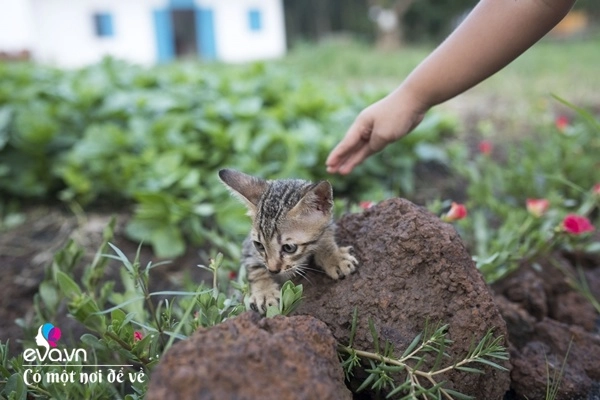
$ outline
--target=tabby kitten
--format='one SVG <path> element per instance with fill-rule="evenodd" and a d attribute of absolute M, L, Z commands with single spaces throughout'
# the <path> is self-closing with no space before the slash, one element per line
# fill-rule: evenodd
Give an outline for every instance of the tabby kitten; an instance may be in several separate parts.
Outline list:
<path fill-rule="evenodd" d="M 252 230 L 244 242 L 242 253 L 242 267 L 246 269 L 250 286 L 249 303 L 252 309 L 264 314 L 269 306 L 278 306 L 280 294 L 280 284 L 295 275 L 303 275 L 312 257 L 316 263 L 333 279 L 341 279 L 355 271 L 357 263 L 356 258 L 350 254 L 350 247 L 339 247 L 334 240 L 335 228 L 332 219 L 332 189 L 330 183 L 326 181 L 315 183 L 297 179 L 273 180 L 264 180 L 229 169 L 219 170 L 219 176 L 226 186 L 245 203 L 252 221 Z"/>

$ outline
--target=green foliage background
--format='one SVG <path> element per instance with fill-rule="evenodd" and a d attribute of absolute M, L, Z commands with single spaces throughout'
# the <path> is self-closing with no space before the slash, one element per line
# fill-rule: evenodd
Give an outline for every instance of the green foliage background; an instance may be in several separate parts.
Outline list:
<path fill-rule="evenodd" d="M 109 205 L 114 208 L 132 205 L 134 216 L 126 231 L 133 239 L 150 243 L 160 257 L 174 257 L 184 252 L 186 243 L 202 244 L 209 240 L 214 246 L 227 247 L 229 238 L 245 234 L 243 209 L 233 202 L 226 201 L 229 195 L 217 179 L 217 169 L 231 167 L 267 178 L 296 177 L 314 180 L 325 179 L 324 159 L 362 107 L 375 100 L 382 93 L 352 94 L 340 87 L 324 86 L 322 82 L 296 78 L 280 69 L 260 64 L 220 71 L 217 67 L 182 63 L 145 69 L 106 58 L 102 63 L 81 70 L 67 71 L 25 64 L 0 64 L 0 192 L 14 198 L 47 201 L 59 200 L 84 206 Z M 357 200 L 361 198 L 377 200 L 392 192 L 409 193 L 413 188 L 412 166 L 420 158 L 441 158 L 437 143 L 440 135 L 453 129 L 454 121 L 432 115 L 411 138 L 387 151 L 395 156 L 370 160 L 350 179 L 332 179 L 337 196 Z M 233 245 L 222 249 L 236 255 Z"/>
<path fill-rule="evenodd" d="M 212 288 L 203 284 L 183 292 L 148 292 L 149 271 L 158 265 L 142 265 L 108 244 L 114 225 L 105 231 L 105 241 L 80 278 L 74 272 L 84 252 L 72 242 L 56 254 L 34 299 L 34 315 L 24 342 L 34 337 L 33 329 L 45 321 L 53 321 L 66 311 L 93 334 L 82 335 L 81 342 L 93 349 L 99 360 L 130 360 L 149 369 L 157 362 L 156 356 L 200 326 L 212 326 L 243 311 L 244 282 L 230 281 L 228 266 L 217 271 L 220 263 L 236 265 L 241 236 L 247 234 L 248 220 L 241 205 L 231 198 L 216 176 L 219 168 L 230 167 L 268 178 L 291 177 L 332 180 L 339 208 L 356 210 L 355 201 L 376 201 L 395 196 L 411 197 L 415 190 L 415 164 L 426 161 L 444 165 L 463 199 L 446 199 L 447 194 L 430 182 L 439 199 L 429 199 L 428 209 L 441 216 L 452 200 L 465 202 L 470 215 L 454 223 L 487 281 L 498 279 L 523 264 L 558 251 L 597 257 L 600 245 L 595 234 L 569 235 L 560 226 L 565 215 L 572 212 L 587 217 L 598 229 L 600 197 L 593 189 L 600 181 L 600 127 L 596 115 L 556 97 L 552 102 L 563 105 L 569 121 L 564 129 L 553 125 L 551 117 L 529 116 L 535 122 L 507 136 L 482 123 L 477 134 L 491 142 L 491 154 L 483 154 L 456 137 L 461 134 L 457 119 L 431 112 L 415 132 L 367 161 L 347 178 L 325 175 L 324 159 L 362 108 L 382 96 L 384 92 L 357 90 L 355 83 L 369 71 L 381 72 L 378 79 L 395 73 L 395 64 L 385 65 L 388 55 L 370 53 L 371 58 L 364 57 L 365 48 L 348 46 L 334 55 L 332 48 L 306 49 L 304 64 L 288 57 L 284 63 L 258 64 L 235 67 L 186 63 L 144 68 L 108 59 L 87 68 L 68 71 L 28 64 L 0 64 L 0 225 L 7 220 L 1 213 L 13 210 L 12 204 L 59 202 L 87 211 L 103 205 L 112 210 L 127 210 L 134 214 L 126 230 L 133 239 L 151 244 L 159 257 L 171 258 L 181 254 L 189 243 L 225 253 L 207 267 L 215 275 Z M 17 391 L 23 360 L 8 358 L 6 344 L 0 344 L 1 395 Z M 105 398 L 107 393 L 143 398 L 144 386 L 129 388 L 72 387 L 73 398 Z M 542 217 L 529 214 L 525 207 L 526 198 L 548 198 L 551 207 Z M 108 258 L 122 262 L 120 282 L 101 280 Z M 345 61 L 318 75 L 316 56 L 332 64 L 341 53 Z M 585 59 L 596 41 L 580 43 L 578 60 Z M 285 296 L 292 304 L 301 297 L 301 290 L 287 286 Z M 519 98 L 511 84 L 492 92 Z M 587 286 L 570 278 L 590 300 L 598 304 Z M 44 386 L 34 390 L 49 398 L 59 389 Z M 302 78 L 294 73 L 310 63 L 316 68 Z M 133 329 L 143 331 L 144 339 L 136 342 Z M 560 68 L 553 68 L 553 76 L 566 76 Z M 531 78 L 527 67 L 520 83 Z M 563 59 L 573 58 L 568 52 L 561 52 Z M 547 52 L 559 56 L 548 43 Z M 162 298 L 155 307 L 152 297 Z M 533 83 L 520 89 L 531 91 Z"/>

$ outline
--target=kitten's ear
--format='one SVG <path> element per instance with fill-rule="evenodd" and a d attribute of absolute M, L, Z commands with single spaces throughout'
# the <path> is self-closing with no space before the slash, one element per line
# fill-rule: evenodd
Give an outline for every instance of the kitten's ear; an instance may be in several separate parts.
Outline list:
<path fill-rule="evenodd" d="M 322 181 L 312 186 L 297 204 L 293 208 L 287 215 L 298 216 L 305 214 L 312 213 L 316 211 L 325 215 L 329 215 L 333 206 L 333 194 L 331 184 L 327 181 Z"/>
<path fill-rule="evenodd" d="M 251 215 L 256 214 L 257 206 L 260 198 L 267 188 L 269 183 L 265 180 L 258 178 L 230 169 L 221 169 L 218 174 L 223 183 L 236 195 L 243 201 L 246 203 Z"/>

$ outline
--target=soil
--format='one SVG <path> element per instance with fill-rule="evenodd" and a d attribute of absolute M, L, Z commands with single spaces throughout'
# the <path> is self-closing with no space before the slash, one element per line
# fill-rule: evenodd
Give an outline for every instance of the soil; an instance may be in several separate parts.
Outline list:
<path fill-rule="evenodd" d="M 568 365 L 584 364 L 589 366 L 582 372 L 590 391 L 584 399 L 600 399 L 600 386 L 599 357 L 593 359 L 598 353 L 586 352 L 586 345 L 592 343 L 600 348 L 600 320 L 598 312 L 579 293 L 566 283 L 565 276 L 546 260 L 536 260 L 536 262 L 522 266 L 510 276 L 492 287 L 502 314 L 506 321 L 509 334 L 511 356 L 523 361 L 536 353 L 550 354 L 552 365 L 560 365 L 565 356 L 569 341 L 574 337 L 582 338 L 568 358 Z M 129 217 L 128 209 L 89 212 L 83 218 L 60 206 L 36 205 L 22 210 L 24 222 L 8 230 L 0 231 L 0 322 L 0 338 L 2 342 L 11 341 L 10 353 L 15 354 L 21 351 L 20 339 L 24 337 L 23 325 L 30 325 L 33 317 L 34 297 L 52 262 L 55 252 L 72 239 L 86 250 L 84 260 L 91 260 L 102 241 L 102 232 L 112 216 L 116 215 L 117 227 L 113 243 L 132 258 L 139 245 L 125 238 L 124 227 Z M 456 201 L 464 200 L 463 184 L 455 179 L 441 166 L 434 164 L 423 164 L 416 169 L 417 192 L 413 201 L 418 204 L 427 199 L 447 195 Z M 183 279 L 192 279 L 199 282 L 207 276 L 195 266 L 209 262 L 203 250 L 189 249 L 185 255 L 175 260 L 168 266 L 158 268 L 156 278 L 151 283 L 154 290 L 180 287 Z M 582 269 L 596 298 L 600 300 L 600 258 L 586 258 Z M 517 380 L 539 386 L 544 365 L 529 366 L 535 369 L 533 373 L 525 371 L 523 363 L 512 370 L 513 386 Z M 554 256 L 566 270 L 573 272 L 582 260 L 571 254 L 558 254 Z M 517 387 L 507 394 L 506 399 L 523 398 L 524 393 L 529 393 L 528 399 L 538 398 L 537 387 L 532 389 Z M 476 148 L 476 128 L 479 118 L 470 122 L 465 130 L 466 142 L 470 148 Z M 141 264 L 157 261 L 148 245 L 141 248 Z M 118 274 L 119 267 L 115 262 L 108 275 Z"/>
<path fill-rule="evenodd" d="M 568 254 L 555 254 L 550 258 L 524 265 L 503 280 L 492 285 L 496 303 L 507 324 L 513 368 L 511 372 L 511 390 L 504 399 L 543 398 L 547 377 L 546 358 L 554 368 L 560 368 L 566 357 L 566 371 L 559 399 L 577 398 L 591 400 L 600 399 L 600 316 L 587 299 L 569 285 L 564 273 L 556 267 L 557 262 L 562 270 L 577 275 L 579 265 L 595 298 L 600 300 L 600 259 Z M 25 326 L 32 324 L 34 300 L 39 285 L 48 271 L 55 253 L 71 239 L 85 248 L 84 263 L 91 260 L 102 242 L 102 232 L 113 215 L 106 212 L 90 213 L 82 220 L 60 207 L 31 207 L 25 211 L 25 222 L 0 234 L 0 263 L 2 270 L 0 282 L 0 338 L 2 342 L 11 340 L 10 354 L 17 354 L 22 350 L 20 340 L 26 335 L 17 320 L 23 320 Z M 204 280 L 207 276 L 195 265 L 208 263 L 206 254 L 191 248 L 187 253 L 169 265 L 156 269 L 151 282 L 152 290 L 180 288 L 183 279 Z M 131 258 L 136 254 L 138 244 L 127 239 L 123 233 L 128 213 L 116 213 L 117 227 L 113 243 Z M 63 311 L 64 320 L 54 321 L 57 325 L 73 330 L 74 338 L 83 333 Z M 141 262 L 157 261 L 149 247 L 143 246 L 141 250 Z M 120 267 L 116 262 L 108 268 L 108 278 L 116 278 Z M 428 176 L 432 176 L 431 170 L 427 170 Z"/>
<path fill-rule="evenodd" d="M 30 206 L 21 212 L 25 221 L 11 229 L 0 232 L 0 266 L 2 270 L 0 277 L 0 323 L 0 340 L 4 343 L 10 339 L 10 354 L 17 354 L 23 349 L 20 342 L 25 333 L 22 326 L 31 326 L 33 321 L 35 297 L 40 284 L 49 272 L 55 253 L 72 240 L 84 249 L 84 253 L 74 272 L 78 274 L 83 266 L 90 263 L 103 242 L 103 231 L 113 217 L 117 220 L 114 238 L 110 241 L 132 260 L 137 252 L 139 244 L 128 239 L 123 232 L 129 217 L 127 211 L 115 212 L 97 211 L 86 214 L 85 217 L 78 216 L 59 206 Z M 195 266 L 200 264 L 208 265 L 208 256 L 201 250 L 190 248 L 184 255 L 154 270 L 150 281 L 151 291 L 181 288 L 184 279 L 191 279 L 197 283 L 207 279 L 207 272 Z M 155 263 L 161 261 L 154 256 L 150 246 L 141 246 L 140 261 L 142 266 L 151 261 Z M 105 278 L 119 281 L 120 265 L 117 261 L 111 261 L 106 270 Z M 63 312 L 64 321 L 52 321 L 62 328 L 74 328 L 78 326 Z M 84 332 L 72 332 L 72 338 Z"/>

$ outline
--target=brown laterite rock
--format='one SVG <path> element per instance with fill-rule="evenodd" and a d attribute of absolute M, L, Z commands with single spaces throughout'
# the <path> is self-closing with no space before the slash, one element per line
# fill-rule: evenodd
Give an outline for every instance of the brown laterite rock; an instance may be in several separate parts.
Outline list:
<path fill-rule="evenodd" d="M 338 360 L 335 341 L 330 331 L 324 323 L 310 316 L 282 317 L 263 319 L 255 312 L 248 312 L 209 329 L 200 329 L 188 339 L 177 343 L 165 354 L 152 374 L 147 396 L 148 400 L 210 399 L 221 400 L 274 400 L 351 399 L 352 395 L 344 384 L 343 372 Z"/>
<path fill-rule="evenodd" d="M 556 400 L 585 399 L 600 399 L 600 317 L 590 301 L 569 285 L 565 273 L 574 276 L 579 276 L 570 261 L 561 254 L 553 254 L 546 259 L 537 260 L 535 269 L 529 265 L 523 265 L 508 276 L 492 285 L 500 312 L 506 321 L 509 334 L 511 361 L 513 368 L 511 374 L 511 399 L 542 399 L 546 397 L 549 372 L 551 376 L 559 376 L 559 371 L 563 371 L 556 395 Z M 600 288 L 597 284 L 600 273 L 600 267 L 581 269 L 591 290 L 597 292 Z"/>
<path fill-rule="evenodd" d="M 373 341 L 368 328 L 368 319 L 372 320 L 379 333 L 381 343 L 388 339 L 399 355 L 423 329 L 427 320 L 434 323 L 448 324 L 448 337 L 454 342 L 447 350 L 451 360 L 458 360 L 467 353 L 473 340 L 478 341 L 492 328 L 495 336 L 506 336 L 506 326 L 493 300 L 491 293 L 454 228 L 426 210 L 404 199 L 391 199 L 383 202 L 359 214 L 346 215 L 338 223 L 338 241 L 343 245 L 352 245 L 360 264 L 357 273 L 341 281 L 333 281 L 322 274 L 309 276 L 312 283 L 305 283 L 304 300 L 298 312 L 314 316 L 328 324 L 337 340 L 343 344 L 348 343 L 351 317 L 354 309 L 358 310 L 358 328 L 355 340 L 355 348 L 374 351 Z M 485 366 L 483 375 L 458 371 L 445 374 L 438 379 L 447 381 L 447 387 L 481 399 L 501 399 L 509 387 L 509 373 Z"/>

